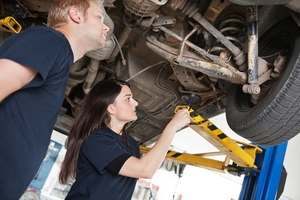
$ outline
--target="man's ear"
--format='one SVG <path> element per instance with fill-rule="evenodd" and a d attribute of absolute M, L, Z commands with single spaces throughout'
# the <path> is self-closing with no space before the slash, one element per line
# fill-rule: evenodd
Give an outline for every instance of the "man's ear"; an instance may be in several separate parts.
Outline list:
<path fill-rule="evenodd" d="M 82 19 L 80 12 L 75 8 L 73 6 L 69 11 L 69 13 L 70 19 L 76 23 L 80 23 L 80 22 Z"/>

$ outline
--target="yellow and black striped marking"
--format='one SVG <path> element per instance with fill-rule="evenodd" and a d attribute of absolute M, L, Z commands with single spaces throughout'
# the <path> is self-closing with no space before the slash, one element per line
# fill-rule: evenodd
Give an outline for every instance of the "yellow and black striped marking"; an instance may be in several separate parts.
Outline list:
<path fill-rule="evenodd" d="M 191 165 L 221 172 L 225 172 L 230 167 L 231 171 L 233 166 L 228 166 L 230 160 L 231 160 L 241 167 L 253 168 L 257 168 L 254 164 L 255 158 L 257 153 L 261 153 L 262 149 L 254 145 L 234 141 L 230 138 L 211 122 L 208 120 L 203 118 L 191 108 L 185 105 L 183 106 L 176 106 L 175 112 L 181 109 L 188 109 L 190 113 L 190 117 L 191 122 L 189 126 L 192 129 L 200 135 L 217 148 L 220 152 L 210 152 L 206 153 L 196 154 L 181 153 L 173 151 L 168 151 L 166 155 L 166 159 L 177 163 Z M 223 161 L 207 158 L 207 156 L 214 156 L 217 155 L 225 155 L 225 160 Z M 144 146 L 140 146 L 141 153 L 147 153 L 150 149 Z M 237 144 L 243 145 L 243 148 Z"/>
<path fill-rule="evenodd" d="M 196 155 L 192 154 L 175 152 L 176 151 L 168 151 L 165 159 L 168 160 L 178 163 L 183 164 L 190 165 L 216 171 L 225 173 L 226 167 L 223 161 L 215 160 Z M 151 149 L 144 146 L 140 146 L 141 153 L 146 153 Z"/>
<path fill-rule="evenodd" d="M 181 109 L 188 109 L 190 113 L 191 121 L 189 127 L 191 128 L 204 138 L 218 149 L 219 149 L 221 153 L 229 158 L 242 167 L 246 167 L 257 168 L 254 164 L 256 154 L 263 152 L 258 146 L 242 144 L 247 147 L 241 148 L 237 143 L 237 142 L 231 139 L 209 120 L 203 118 L 189 106 L 184 105 L 182 106 L 176 106 L 175 112 Z M 243 149 L 247 149 L 246 151 Z"/>

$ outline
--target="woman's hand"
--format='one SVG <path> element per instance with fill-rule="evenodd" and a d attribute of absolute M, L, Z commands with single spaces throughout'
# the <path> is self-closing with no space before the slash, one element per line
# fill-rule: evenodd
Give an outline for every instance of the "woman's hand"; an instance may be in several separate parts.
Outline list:
<path fill-rule="evenodd" d="M 169 128 L 173 127 L 171 128 L 177 129 L 174 131 L 177 131 L 188 125 L 189 125 L 190 121 L 190 114 L 188 110 L 189 109 L 181 109 L 183 110 L 178 110 L 175 114 L 172 119 L 167 126 Z"/>

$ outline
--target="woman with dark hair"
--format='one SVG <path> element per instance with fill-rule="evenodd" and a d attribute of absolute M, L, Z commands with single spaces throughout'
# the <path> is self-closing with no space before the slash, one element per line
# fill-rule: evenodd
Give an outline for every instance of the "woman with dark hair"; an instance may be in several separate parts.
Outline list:
<path fill-rule="evenodd" d="M 188 110 L 181 110 L 177 112 L 162 133 L 159 139 L 149 152 L 141 157 L 138 143 L 130 136 L 125 131 L 126 124 L 137 119 L 136 110 L 138 103 L 134 99 L 128 83 L 120 80 L 112 79 L 99 82 L 94 86 L 84 99 L 78 112 L 68 137 L 67 144 L 67 150 L 58 180 L 65 185 L 69 179 L 76 179 L 69 192 L 66 199 L 78 199 L 107 200 L 112 199 L 131 200 L 135 185 L 138 178 L 151 178 L 161 164 L 168 150 L 170 144 L 176 132 L 190 123 L 190 119 Z"/>

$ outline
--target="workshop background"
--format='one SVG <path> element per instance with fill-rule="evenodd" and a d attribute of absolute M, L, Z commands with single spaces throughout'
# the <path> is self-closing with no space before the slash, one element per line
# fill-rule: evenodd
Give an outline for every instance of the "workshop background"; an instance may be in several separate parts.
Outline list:
<path fill-rule="evenodd" d="M 133 195 L 132 200 L 165 200 L 200 200 L 204 199 L 215 200 L 238 200 L 242 185 L 243 180 L 243 176 L 235 176 L 228 173 L 221 173 L 189 165 L 185 166 L 182 174 L 177 170 L 184 166 L 165 160 L 161 167 L 156 173 L 153 179 L 140 179 L 137 184 Z M 50 145 L 46 156 L 39 171 L 21 200 L 31 200 L 35 199 L 46 200 L 59 200 L 64 199 L 72 183 L 65 185 L 59 185 L 58 178 L 59 168 L 63 160 L 65 152 L 64 142 L 67 136 L 54 131 L 53 132 Z M 300 189 L 299 191 L 300 173 L 296 164 L 299 163 L 299 157 L 294 154 L 298 151 L 298 147 L 300 143 L 300 134 L 288 142 L 284 165 L 288 173 L 284 191 L 279 200 L 300 200 Z M 193 153 L 200 153 L 216 151 L 218 150 L 190 128 L 186 128 L 176 134 L 171 146 L 172 150 L 180 152 Z M 249 143 L 248 141 L 231 131 L 226 122 L 225 115 L 223 114 L 210 119 L 211 121 L 228 136 L 233 139 Z"/>

